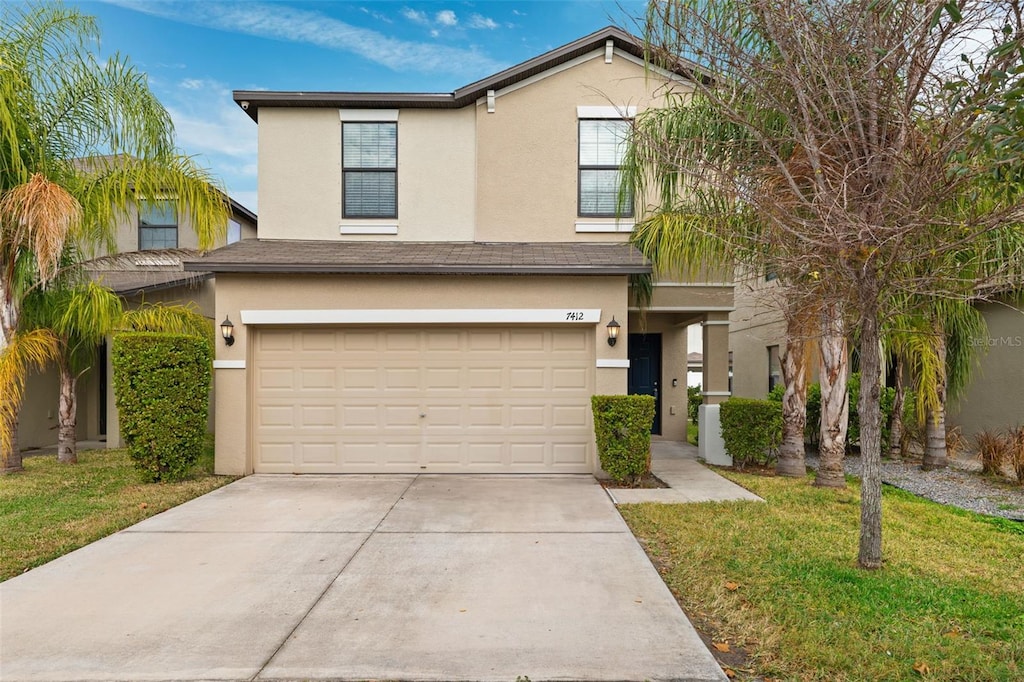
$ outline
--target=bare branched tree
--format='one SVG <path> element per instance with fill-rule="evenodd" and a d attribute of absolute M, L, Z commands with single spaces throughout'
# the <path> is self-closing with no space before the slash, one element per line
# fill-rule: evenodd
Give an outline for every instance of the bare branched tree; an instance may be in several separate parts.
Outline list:
<path fill-rule="evenodd" d="M 693 94 L 676 95 L 666 109 L 637 119 L 626 177 L 640 197 L 657 196 L 636 232 L 636 244 L 665 269 L 694 256 L 731 258 L 755 268 L 769 264 L 792 293 L 794 305 L 834 310 L 858 339 L 861 376 L 860 411 L 862 466 L 860 566 L 877 569 L 882 563 L 880 458 L 881 321 L 933 300 L 968 300 L 990 283 L 1022 283 L 1022 186 L 1024 151 L 1024 46 L 1021 0 L 656 0 L 649 5 L 644 29 L 651 63 L 664 66 L 690 61 L 696 74 Z"/>

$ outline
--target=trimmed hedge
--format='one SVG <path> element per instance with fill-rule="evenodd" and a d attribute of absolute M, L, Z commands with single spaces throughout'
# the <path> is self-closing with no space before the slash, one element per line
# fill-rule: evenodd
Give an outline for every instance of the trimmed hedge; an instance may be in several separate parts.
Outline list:
<path fill-rule="evenodd" d="M 734 466 L 741 469 L 748 464 L 768 466 L 776 460 L 782 437 L 782 415 L 781 404 L 770 400 L 758 400 L 733 397 L 720 404 L 720 419 L 721 431 L 726 451 L 732 457 Z"/>
<path fill-rule="evenodd" d="M 125 332 L 114 336 L 111 350 L 116 404 L 119 412 L 122 437 L 137 468 L 151 481 L 179 480 L 185 477 L 201 455 L 206 432 L 212 370 L 211 349 L 207 340 L 193 336 L 146 332 Z"/>
<path fill-rule="evenodd" d="M 597 447 L 602 469 L 619 483 L 634 484 L 650 471 L 650 446 L 651 430 L 655 414 L 655 398 L 648 395 L 596 395 L 591 398 Z"/>

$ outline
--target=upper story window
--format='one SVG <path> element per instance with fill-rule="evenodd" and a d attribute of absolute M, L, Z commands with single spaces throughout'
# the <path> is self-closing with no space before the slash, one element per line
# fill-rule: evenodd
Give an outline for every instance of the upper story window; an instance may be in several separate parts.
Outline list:
<path fill-rule="evenodd" d="M 227 233 L 227 244 L 233 244 L 241 240 L 241 224 L 237 221 L 233 219 L 229 219 Z"/>
<path fill-rule="evenodd" d="M 164 249 L 173 249 L 178 247 L 178 219 L 175 201 L 157 200 L 139 203 L 139 217 L 138 246 L 139 250 Z"/>
<path fill-rule="evenodd" d="M 628 121 L 620 119 L 604 119 L 598 120 L 580 119 L 579 127 L 579 215 L 585 217 L 626 217 L 634 215 L 632 197 L 627 197 L 623 205 L 619 207 L 619 194 L 621 178 L 621 167 L 630 125 Z"/>
<path fill-rule="evenodd" d="M 343 218 L 397 218 L 397 122 L 342 122 Z"/>

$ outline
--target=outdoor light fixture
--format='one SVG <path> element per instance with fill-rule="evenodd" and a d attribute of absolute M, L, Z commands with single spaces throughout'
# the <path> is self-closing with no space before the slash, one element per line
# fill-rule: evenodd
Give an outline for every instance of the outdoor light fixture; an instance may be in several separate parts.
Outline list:
<path fill-rule="evenodd" d="M 227 346 L 232 346 L 235 340 L 233 333 L 234 326 L 230 319 L 226 316 L 224 321 L 220 325 L 221 334 Z"/>
<path fill-rule="evenodd" d="M 617 341 L 620 325 L 613 316 L 612 320 L 606 325 L 608 336 L 608 342 L 609 346 L 615 346 Z"/>

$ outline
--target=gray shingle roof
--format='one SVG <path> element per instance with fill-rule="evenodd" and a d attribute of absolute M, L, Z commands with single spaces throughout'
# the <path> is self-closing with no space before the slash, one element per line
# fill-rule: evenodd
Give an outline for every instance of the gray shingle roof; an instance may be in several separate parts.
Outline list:
<path fill-rule="evenodd" d="M 411 274 L 540 274 L 613 275 L 651 273 L 651 266 L 635 248 L 625 243 L 491 243 L 469 242 L 374 242 L 275 240 L 244 240 L 184 263 L 186 271 L 233 272 Z"/>

